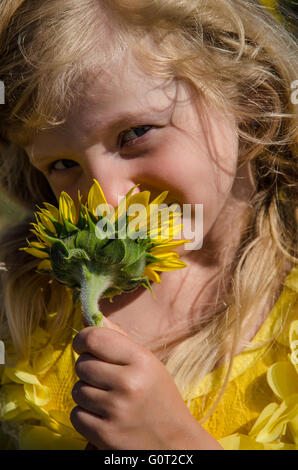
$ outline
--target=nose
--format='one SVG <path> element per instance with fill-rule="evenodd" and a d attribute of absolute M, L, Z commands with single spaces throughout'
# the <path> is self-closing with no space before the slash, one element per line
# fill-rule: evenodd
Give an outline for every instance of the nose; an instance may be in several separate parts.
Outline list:
<path fill-rule="evenodd" d="M 117 157 L 105 158 L 97 155 L 92 158 L 91 157 L 85 160 L 84 176 L 84 191 L 86 195 L 88 192 L 95 179 L 99 182 L 108 204 L 112 205 L 113 207 L 117 207 L 120 201 L 127 193 L 130 190 L 138 183 L 130 166 L 121 165 L 122 162 L 116 160 Z M 132 192 L 135 194 L 140 191 L 139 186 Z"/>

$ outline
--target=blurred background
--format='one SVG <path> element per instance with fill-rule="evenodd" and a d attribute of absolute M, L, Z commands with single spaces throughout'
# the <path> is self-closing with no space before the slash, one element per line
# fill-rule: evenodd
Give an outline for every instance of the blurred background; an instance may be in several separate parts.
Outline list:
<path fill-rule="evenodd" d="M 0 234 L 8 228 L 8 227 L 17 223 L 26 217 L 27 214 L 25 210 L 5 195 L 0 188 Z"/>

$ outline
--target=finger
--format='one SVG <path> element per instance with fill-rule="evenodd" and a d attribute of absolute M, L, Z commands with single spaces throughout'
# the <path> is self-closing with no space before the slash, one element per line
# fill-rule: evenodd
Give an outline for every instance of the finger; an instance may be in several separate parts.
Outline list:
<path fill-rule="evenodd" d="M 77 406 L 78 407 L 73 408 L 70 414 L 70 420 L 74 428 L 83 436 L 93 445 L 99 450 L 109 450 L 109 447 L 106 445 L 105 440 L 106 433 L 105 430 L 107 424 L 105 420 Z"/>
<path fill-rule="evenodd" d="M 124 330 L 116 323 L 112 322 L 111 320 L 106 317 L 103 317 L 103 323 L 104 327 L 117 331 L 122 334 L 126 336 L 128 336 L 128 333 Z"/>
<path fill-rule="evenodd" d="M 111 393 L 98 389 L 87 384 L 79 380 L 74 386 L 72 392 L 73 401 L 83 409 L 98 416 L 103 419 L 111 417 Z"/>
<path fill-rule="evenodd" d="M 84 382 L 90 385 L 99 389 L 106 390 L 112 390 L 118 387 L 120 379 L 122 376 L 122 366 L 117 365 L 104 362 L 100 361 L 95 357 L 87 353 L 85 353 L 80 356 L 76 362 L 75 366 L 75 370 L 78 377 Z"/>
<path fill-rule="evenodd" d="M 85 448 L 85 450 L 91 451 L 98 450 L 97 447 L 96 448 L 93 444 L 92 445 L 89 441 L 87 445 Z"/>
<path fill-rule="evenodd" d="M 73 349 L 79 354 L 88 353 L 96 357 L 102 361 L 120 365 L 126 365 L 130 364 L 136 350 L 136 345 L 131 338 L 113 329 L 108 328 L 88 327 L 80 331 L 75 337 L 73 341 Z"/>

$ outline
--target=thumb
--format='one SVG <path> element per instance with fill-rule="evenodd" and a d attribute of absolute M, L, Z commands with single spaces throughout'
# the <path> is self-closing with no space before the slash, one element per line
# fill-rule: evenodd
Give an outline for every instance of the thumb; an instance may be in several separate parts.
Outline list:
<path fill-rule="evenodd" d="M 128 336 L 128 333 L 121 328 L 118 324 L 113 322 L 107 318 L 108 317 L 103 316 L 103 325 L 104 327 L 112 329 L 119 332 L 120 333 L 126 336 Z"/>

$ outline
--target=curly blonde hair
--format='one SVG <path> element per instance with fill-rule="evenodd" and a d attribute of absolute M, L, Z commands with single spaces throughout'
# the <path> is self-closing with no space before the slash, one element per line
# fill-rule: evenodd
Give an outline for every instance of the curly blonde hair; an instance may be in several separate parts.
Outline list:
<path fill-rule="evenodd" d="M 184 81 L 198 93 L 213 101 L 219 109 L 231 111 L 237 120 L 239 140 L 239 167 L 251 162 L 256 191 L 250 202 L 248 221 L 236 256 L 231 266 L 223 266 L 223 272 L 229 271 L 231 275 L 230 289 L 225 293 L 224 303 L 215 304 L 191 334 L 182 334 L 168 343 L 169 355 L 163 359 L 183 394 L 220 363 L 232 364 L 239 335 L 245 323 L 259 317 L 264 310 L 272 307 L 282 289 L 285 276 L 297 261 L 297 192 L 298 172 L 295 106 L 291 99 L 291 84 L 296 79 L 297 57 L 295 38 L 255 0 L 137 0 L 63 0 L 3 0 L 0 22 L 0 77 L 6 87 L 6 105 L 0 107 L 0 185 L 14 198 L 20 201 L 32 215 L 35 205 L 45 200 L 56 203 L 47 181 L 40 172 L 31 166 L 24 150 L 36 131 L 61 124 L 79 94 L 83 75 L 100 61 L 101 66 L 121 59 L 127 50 L 133 50 L 144 70 L 153 76 Z M 72 313 L 72 308 L 66 309 L 62 286 L 35 272 L 36 261 L 18 250 L 29 236 L 28 219 L 1 236 L 0 260 L 7 266 L 2 276 L 3 331 L 11 338 L 19 358 L 28 359 L 32 330 L 52 311 L 58 311 L 57 322 L 52 331 L 59 331 Z M 94 51 L 94 40 L 101 46 Z M 104 39 L 109 33 L 109 43 Z"/>

